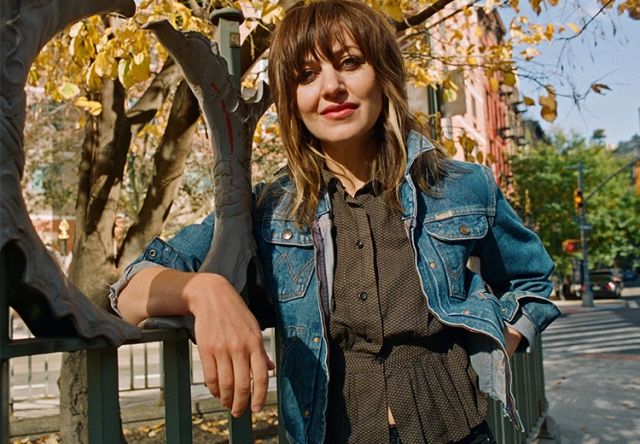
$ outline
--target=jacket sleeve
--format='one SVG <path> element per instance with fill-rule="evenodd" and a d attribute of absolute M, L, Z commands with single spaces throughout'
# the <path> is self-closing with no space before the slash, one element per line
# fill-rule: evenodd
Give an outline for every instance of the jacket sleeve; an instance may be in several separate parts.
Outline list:
<path fill-rule="evenodd" d="M 488 179 L 490 193 L 493 197 L 495 212 L 493 217 L 489 217 L 490 228 L 486 236 L 475 249 L 474 255 L 479 257 L 481 262 L 481 275 L 499 300 L 504 321 L 522 334 L 529 341 L 522 348 L 532 344 L 536 337 L 555 319 L 561 314 L 558 308 L 548 299 L 553 287 L 549 279 L 554 268 L 554 264 L 537 235 L 532 231 L 525 227 L 518 215 L 508 203 L 491 175 Z"/>
<path fill-rule="evenodd" d="M 135 274 L 147 267 L 154 266 L 161 266 L 187 272 L 197 272 L 205 258 L 209 250 L 214 231 L 215 217 L 212 213 L 199 224 L 188 225 L 177 232 L 175 236 L 166 241 L 157 237 L 153 239 L 142 254 L 126 268 L 119 280 L 110 286 L 110 294 L 111 306 L 118 315 L 117 302 L 118 296 Z M 257 318 L 262 328 L 273 326 L 273 311 L 264 291 L 256 282 L 256 269 L 253 260 L 249 267 L 247 282 L 247 300 L 249 307 Z"/>

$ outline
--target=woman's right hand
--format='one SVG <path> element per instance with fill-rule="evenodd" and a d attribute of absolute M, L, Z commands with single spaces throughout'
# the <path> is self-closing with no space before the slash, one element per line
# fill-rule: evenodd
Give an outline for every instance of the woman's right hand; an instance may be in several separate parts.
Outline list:
<path fill-rule="evenodd" d="M 269 358 L 265 350 L 261 330 L 255 317 L 250 311 L 242 298 L 225 278 L 219 275 L 208 273 L 196 273 L 185 288 L 185 292 L 190 312 L 195 316 L 195 334 L 204 374 L 205 382 L 212 395 L 220 399 L 223 406 L 231 409 L 231 414 L 235 417 L 242 416 L 252 392 L 251 411 L 256 412 L 261 411 L 266 400 L 269 381 L 268 371 L 274 369 L 275 365 Z"/>
<path fill-rule="evenodd" d="M 195 334 L 206 384 L 212 395 L 219 398 L 224 406 L 231 409 L 232 416 L 239 417 L 244 411 L 253 387 L 251 410 L 256 412 L 262 409 L 266 400 L 269 379 L 268 372 L 276 366 L 267 356 L 258 322 L 234 287 L 222 276 L 211 273 L 192 273 L 159 267 L 148 267 L 139 271 L 124 288 L 118 298 L 118 309 L 128 321 L 136 325 L 148 317 L 193 314 L 195 318 Z"/>

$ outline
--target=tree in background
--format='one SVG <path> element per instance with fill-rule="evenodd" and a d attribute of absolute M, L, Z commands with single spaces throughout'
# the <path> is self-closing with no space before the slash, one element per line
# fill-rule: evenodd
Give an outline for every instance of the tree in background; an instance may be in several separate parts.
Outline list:
<path fill-rule="evenodd" d="M 84 132 L 81 154 L 75 160 L 79 166 L 76 206 L 76 235 L 69 278 L 93 301 L 107 309 L 107 287 L 156 235 L 161 234 L 176 202 L 176 192 L 182 187 L 201 199 L 189 201 L 194 206 L 207 204 L 206 181 L 199 172 L 206 168 L 206 162 L 200 162 L 194 137 L 206 137 L 198 123 L 200 116 L 197 101 L 182 78 L 180 70 L 157 43 L 151 33 L 141 30 L 142 24 L 166 18 L 178 29 L 199 31 L 211 37 L 213 29 L 206 19 L 215 6 L 233 6 L 230 2 L 145 0 L 139 4 L 138 13 L 129 21 L 113 15 L 90 18 L 74 25 L 45 48 L 31 71 L 30 83 L 44 88 L 45 93 L 55 101 L 72 103 L 86 112 L 77 122 Z M 506 85 L 514 81 L 518 58 L 527 63 L 536 58 L 535 46 L 569 32 L 579 33 L 589 25 L 588 16 L 579 24 L 534 24 L 517 16 L 510 24 L 511 36 L 504 44 L 488 47 L 464 43 L 451 28 L 454 39 L 441 39 L 441 49 L 432 51 L 429 38 L 435 29 L 449 26 L 455 17 L 472 15 L 474 8 L 509 8 L 518 14 L 518 1 L 498 2 L 490 0 L 479 7 L 474 0 L 461 7 L 451 0 L 430 1 L 368 0 L 371 5 L 389 16 L 406 51 L 408 69 L 414 81 L 423 85 L 446 82 L 446 76 L 434 67 L 434 59 L 448 67 L 466 66 L 485 70 L 490 77 L 498 71 Z M 276 2 L 255 0 L 233 4 L 244 10 L 247 17 L 242 27 L 243 36 L 241 69 L 247 86 L 255 83 L 249 70 L 266 51 L 270 30 L 297 1 L 283 0 Z M 79 421 L 83 414 L 83 376 L 80 372 L 82 353 L 65 356 L 61 381 L 61 427 L 63 442 L 86 443 L 86 426 Z M 273 167 L 282 164 L 277 149 L 277 130 L 267 123 L 257 132 L 259 160 Z M 555 90 L 541 75 L 540 82 L 544 87 L 542 116 L 548 120 L 555 117 Z M 114 225 L 118 212 L 126 212 L 131 223 L 120 247 L 114 252 Z M 618 6 L 618 12 L 638 17 L 638 0 L 621 1 L 598 0 L 604 7 Z M 206 212 L 185 205 L 185 213 L 198 214 Z M 535 11 L 543 4 L 540 0 L 529 0 Z M 184 174 L 186 162 L 192 162 L 194 169 Z M 547 0 L 546 7 L 557 7 L 557 0 Z M 514 48 L 525 45 L 525 49 L 514 55 Z M 193 149 L 195 160 L 187 160 Z M 499 81 L 494 79 L 495 88 L 499 88 Z M 525 98 L 526 105 L 535 99 Z"/>
<path fill-rule="evenodd" d="M 509 198 L 523 219 L 537 232 L 556 263 L 556 271 L 565 274 L 570 272 L 572 256 L 561 252 L 562 240 L 580 238 L 577 219 L 579 215 L 574 206 L 574 191 L 577 187 L 576 171 L 572 168 L 580 162 L 584 165 L 584 197 L 631 159 L 619 159 L 612 150 L 607 150 L 597 138 L 589 140 L 575 134 L 567 135 L 559 131 L 551 135 L 548 142 L 531 140 L 510 159 L 513 176 L 513 190 Z M 640 247 L 640 201 L 630 177 L 629 170 L 619 174 L 597 191 L 587 202 L 587 223 L 594 227 L 588 234 L 589 260 L 591 264 L 599 263 L 607 267 L 625 264 L 636 258 Z"/>

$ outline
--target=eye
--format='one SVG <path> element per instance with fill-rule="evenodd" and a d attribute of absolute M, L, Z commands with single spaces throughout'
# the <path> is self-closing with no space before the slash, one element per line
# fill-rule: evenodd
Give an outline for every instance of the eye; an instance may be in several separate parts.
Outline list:
<path fill-rule="evenodd" d="M 362 59 L 356 56 L 347 56 L 342 62 L 343 67 L 348 70 L 352 70 L 356 69 L 362 65 L 363 63 Z"/>
<path fill-rule="evenodd" d="M 306 84 L 312 82 L 315 78 L 317 74 L 314 70 L 307 68 L 303 68 L 305 69 L 302 69 L 298 77 L 298 83 L 302 84 Z"/>

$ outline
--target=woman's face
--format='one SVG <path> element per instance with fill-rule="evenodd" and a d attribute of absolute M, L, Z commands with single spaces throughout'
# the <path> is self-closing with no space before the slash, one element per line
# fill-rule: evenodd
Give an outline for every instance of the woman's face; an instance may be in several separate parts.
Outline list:
<path fill-rule="evenodd" d="M 344 148 L 349 149 L 364 148 L 369 144 L 374 126 L 382 110 L 382 91 L 372 66 L 364 61 L 361 51 L 349 37 L 344 48 L 338 43 L 334 44 L 332 60 L 323 59 L 317 60 L 310 55 L 303 65 L 296 92 L 297 114 L 307 128 L 321 143 L 325 152 L 332 148 Z"/>

